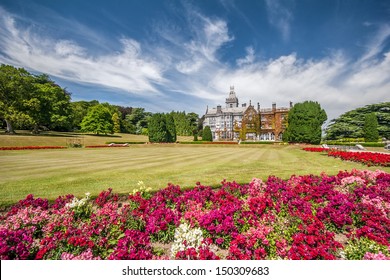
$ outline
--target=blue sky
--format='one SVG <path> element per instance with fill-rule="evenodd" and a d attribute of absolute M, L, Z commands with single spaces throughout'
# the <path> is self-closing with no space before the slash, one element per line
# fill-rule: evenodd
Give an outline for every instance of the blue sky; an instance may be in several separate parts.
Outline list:
<path fill-rule="evenodd" d="M 234 85 L 240 103 L 260 103 L 263 108 L 270 107 L 274 101 L 279 106 L 288 106 L 290 100 L 295 103 L 307 100 L 318 101 L 326 111 L 330 120 L 348 110 L 368 104 L 390 101 L 390 1 L 370 0 L 257 0 L 200 0 L 196 1 L 132 0 L 90 1 L 68 0 L 0 0 L 0 63 L 22 67 L 34 73 L 46 73 L 60 85 L 72 93 L 72 100 L 96 100 L 124 106 L 143 107 L 152 112 L 165 112 L 176 110 L 203 114 L 208 106 L 224 105 L 230 86 Z"/>

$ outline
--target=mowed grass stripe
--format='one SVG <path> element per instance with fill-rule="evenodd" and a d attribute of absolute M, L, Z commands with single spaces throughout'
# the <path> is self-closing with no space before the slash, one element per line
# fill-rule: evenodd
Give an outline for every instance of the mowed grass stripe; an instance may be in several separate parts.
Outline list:
<path fill-rule="evenodd" d="M 168 182 L 184 187 L 193 187 L 197 181 L 207 185 L 217 186 L 224 179 L 241 183 L 248 183 L 254 176 L 265 180 L 270 174 L 286 179 L 295 174 L 300 175 L 312 173 L 318 175 L 322 172 L 335 175 L 339 170 L 350 170 L 354 168 L 375 170 L 377 167 L 368 168 L 360 164 L 347 162 L 325 156 L 321 154 L 305 152 L 294 146 L 263 145 L 255 146 L 169 145 L 136 145 L 128 148 L 78 149 L 59 150 L 0 151 L 0 168 L 2 172 L 0 179 L 0 205 L 9 204 L 23 198 L 30 193 L 38 197 L 54 199 L 60 195 L 71 193 L 79 197 L 89 191 L 95 196 L 101 191 L 110 187 L 117 193 L 127 194 L 137 187 L 137 182 L 141 180 L 155 190 L 167 186 Z M 390 168 L 381 168 L 388 172 Z"/>

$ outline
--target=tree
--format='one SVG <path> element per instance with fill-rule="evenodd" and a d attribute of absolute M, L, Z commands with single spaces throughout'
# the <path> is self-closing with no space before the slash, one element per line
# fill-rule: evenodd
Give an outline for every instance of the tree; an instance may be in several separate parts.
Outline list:
<path fill-rule="evenodd" d="M 28 98 L 29 93 L 33 90 L 33 76 L 23 68 L 16 68 L 12 66 L 2 64 L 0 67 L 0 118 L 6 122 L 7 129 L 6 130 L 7 133 L 15 133 L 13 125 L 15 123 L 23 124 L 23 123 L 31 123 L 31 117 L 27 113 L 25 109 L 25 102 Z"/>
<path fill-rule="evenodd" d="M 6 65 L 0 65 L 0 118 L 3 118 L 7 124 L 7 132 L 14 133 L 13 123 L 20 127 L 33 128 L 33 132 L 38 132 L 39 126 L 44 126 L 48 128 L 56 128 L 62 130 L 68 130 L 70 127 L 70 117 L 71 113 L 70 102 L 70 95 L 67 91 L 56 84 L 45 74 L 34 76 L 22 68 L 18 69 L 12 66 Z"/>
<path fill-rule="evenodd" d="M 167 142 L 169 143 L 176 142 L 176 132 L 174 120 L 171 114 L 156 113 L 151 116 L 148 121 L 148 127 L 147 131 L 149 136 L 149 142 Z"/>
<path fill-rule="evenodd" d="M 176 137 L 176 132 L 175 123 L 173 118 L 171 114 L 166 114 L 165 117 L 166 117 L 166 121 L 167 137 L 167 142 L 173 143 L 176 142 L 177 136 Z"/>
<path fill-rule="evenodd" d="M 370 113 L 365 116 L 364 129 L 363 127 L 365 142 L 377 142 L 379 137 L 378 128 L 378 121 L 376 116 L 375 113 Z"/>
<path fill-rule="evenodd" d="M 151 118 L 149 119 L 148 128 L 149 142 L 168 142 L 168 135 L 166 124 L 166 118 L 163 114 L 159 113 L 155 113 L 157 114 L 153 114 Z"/>
<path fill-rule="evenodd" d="M 29 95 L 25 103 L 25 108 L 27 113 L 31 119 L 31 124 L 33 127 L 33 132 L 38 133 L 41 126 L 51 129 L 66 131 L 70 129 L 71 125 L 71 117 L 70 94 L 64 89 L 59 86 L 46 75 L 42 74 L 33 78 L 33 90 Z"/>
<path fill-rule="evenodd" d="M 203 129 L 203 133 L 202 140 L 205 141 L 213 141 L 212 134 L 211 130 L 209 126 L 207 126 Z"/>
<path fill-rule="evenodd" d="M 95 106 L 99 104 L 99 101 L 95 100 L 91 100 L 93 101 L 83 101 L 71 102 L 72 114 L 72 118 L 71 116 L 72 122 L 72 129 L 77 129 L 75 130 L 81 129 L 81 123 L 84 118 L 87 114 L 89 108 Z"/>
<path fill-rule="evenodd" d="M 337 140 L 345 138 L 352 138 L 356 139 L 365 137 L 364 128 L 365 119 L 367 115 L 371 113 L 375 113 L 378 123 L 378 129 L 379 137 L 390 139 L 390 102 L 384 102 L 382 103 L 372 104 L 349 111 L 341 115 L 337 118 L 332 120 L 330 124 L 326 127 L 326 140 Z"/>
<path fill-rule="evenodd" d="M 138 134 L 142 134 L 145 130 L 145 128 L 148 128 L 148 119 L 151 115 L 151 113 L 147 112 L 146 113 L 144 108 L 132 108 L 131 113 L 131 114 L 126 115 L 125 119 L 122 122 L 122 126 L 126 133 Z"/>
<path fill-rule="evenodd" d="M 289 111 L 288 116 L 288 126 L 283 136 L 283 139 L 289 142 L 309 143 L 314 144 L 319 144 L 321 141 L 321 128 L 327 117 L 325 110 L 322 109 L 319 103 L 311 101 L 306 101 L 304 102 L 295 104 L 293 108 Z"/>
<path fill-rule="evenodd" d="M 119 133 L 121 131 L 120 128 L 120 121 L 119 117 L 117 113 L 114 113 L 112 116 L 113 128 L 113 132 L 115 133 Z"/>
<path fill-rule="evenodd" d="M 85 132 L 92 132 L 96 134 L 104 133 L 105 134 L 113 133 L 113 129 L 112 116 L 109 109 L 105 106 L 101 104 L 94 106 L 89 109 L 87 114 L 84 118 L 81 124 L 81 130 Z"/>

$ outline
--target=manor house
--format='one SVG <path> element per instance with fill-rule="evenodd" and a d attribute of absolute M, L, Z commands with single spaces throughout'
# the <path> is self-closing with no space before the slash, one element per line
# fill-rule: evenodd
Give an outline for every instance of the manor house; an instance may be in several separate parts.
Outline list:
<path fill-rule="evenodd" d="M 282 141 L 282 136 L 287 124 L 287 115 L 289 110 L 292 106 L 292 102 L 290 102 L 290 108 L 284 107 L 277 108 L 275 103 L 272 104 L 272 108 L 260 108 L 260 103 L 257 103 L 257 109 L 252 105 L 250 101 L 248 106 L 245 102 L 240 106 L 233 86 L 231 86 L 228 98 L 226 98 L 225 107 L 219 105 L 215 108 L 209 109 L 207 106 L 203 127 L 210 126 L 214 140 L 246 140 L 269 141 Z"/>

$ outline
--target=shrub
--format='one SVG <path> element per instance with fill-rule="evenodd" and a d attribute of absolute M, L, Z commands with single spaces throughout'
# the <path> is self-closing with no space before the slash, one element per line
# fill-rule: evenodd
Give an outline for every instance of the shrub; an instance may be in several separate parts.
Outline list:
<path fill-rule="evenodd" d="M 203 130 L 202 140 L 205 141 L 213 141 L 212 134 L 211 130 L 209 126 L 206 126 Z"/>

